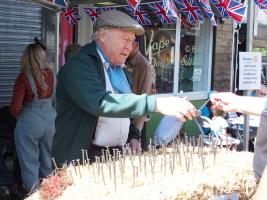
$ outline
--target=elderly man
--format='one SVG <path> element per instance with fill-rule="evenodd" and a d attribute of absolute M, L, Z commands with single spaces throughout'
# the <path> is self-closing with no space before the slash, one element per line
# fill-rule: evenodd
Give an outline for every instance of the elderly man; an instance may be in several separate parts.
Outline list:
<path fill-rule="evenodd" d="M 135 39 L 135 35 L 140 35 L 144 34 L 144 29 L 136 22 L 125 13 L 115 10 L 110 10 L 100 14 L 96 24 L 95 41 L 82 47 L 80 51 L 68 61 L 66 65 L 60 69 L 58 76 L 56 131 L 54 138 L 52 150 L 52 154 L 59 165 L 81 157 L 81 149 L 87 149 L 91 160 L 94 160 L 95 156 L 101 156 L 103 151 L 108 148 L 112 154 L 112 149 L 119 148 L 126 143 L 127 138 L 136 142 L 135 139 L 131 139 L 129 132 L 130 117 L 138 117 L 155 112 L 159 112 L 163 114 L 173 115 L 183 120 L 190 119 L 196 115 L 196 109 L 192 104 L 183 98 L 175 97 L 160 97 L 144 95 L 138 95 L 132 94 L 123 70 L 124 63 L 132 49 L 132 44 Z"/>

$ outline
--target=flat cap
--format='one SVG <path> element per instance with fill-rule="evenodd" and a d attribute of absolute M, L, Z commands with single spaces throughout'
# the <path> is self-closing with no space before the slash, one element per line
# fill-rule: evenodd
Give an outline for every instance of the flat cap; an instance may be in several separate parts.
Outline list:
<path fill-rule="evenodd" d="M 137 22 L 128 15 L 126 13 L 116 10 L 108 10 L 110 11 L 105 11 L 100 14 L 97 20 L 96 25 L 96 30 L 98 30 L 101 28 L 120 29 L 127 31 L 134 32 L 136 36 L 142 35 L 146 32 L 145 31 L 143 27 Z"/>

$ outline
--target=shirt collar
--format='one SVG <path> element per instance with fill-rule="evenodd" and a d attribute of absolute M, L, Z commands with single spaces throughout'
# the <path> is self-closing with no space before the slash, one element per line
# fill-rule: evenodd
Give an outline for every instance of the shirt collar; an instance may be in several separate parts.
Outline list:
<path fill-rule="evenodd" d="M 98 45 L 96 43 L 96 49 L 99 55 L 103 65 L 104 66 L 107 71 L 110 64 L 105 58 L 103 53 Z"/>

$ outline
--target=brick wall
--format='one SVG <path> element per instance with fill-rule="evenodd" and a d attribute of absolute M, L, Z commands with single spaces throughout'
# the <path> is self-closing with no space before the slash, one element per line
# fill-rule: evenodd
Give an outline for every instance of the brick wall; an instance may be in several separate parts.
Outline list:
<path fill-rule="evenodd" d="M 254 36 L 253 41 L 253 47 L 263 48 L 267 48 L 267 26 L 259 25 L 258 26 L 257 36 Z"/>
<path fill-rule="evenodd" d="M 230 91 L 230 85 L 231 77 L 230 79 L 231 69 L 232 40 L 233 36 L 232 29 L 233 29 L 232 20 L 226 20 L 223 24 L 219 24 L 217 28 L 216 39 L 215 55 L 214 64 L 214 90 L 219 91 Z"/>

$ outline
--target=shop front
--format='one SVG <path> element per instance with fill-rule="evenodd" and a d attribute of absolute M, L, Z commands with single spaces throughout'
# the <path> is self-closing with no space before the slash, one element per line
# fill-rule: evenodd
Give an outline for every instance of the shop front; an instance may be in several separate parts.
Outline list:
<path fill-rule="evenodd" d="M 20 59 L 25 48 L 28 44 L 34 42 L 34 37 L 39 38 L 46 46 L 48 50 L 47 53 L 47 63 L 56 69 L 57 58 L 56 54 L 57 50 L 57 17 L 56 10 L 58 7 L 54 5 L 22 0 L 0 0 L 0 16 L 1 20 L 0 25 L 0 93 L 0 108 L 10 105 L 15 79 L 20 71 Z"/>

